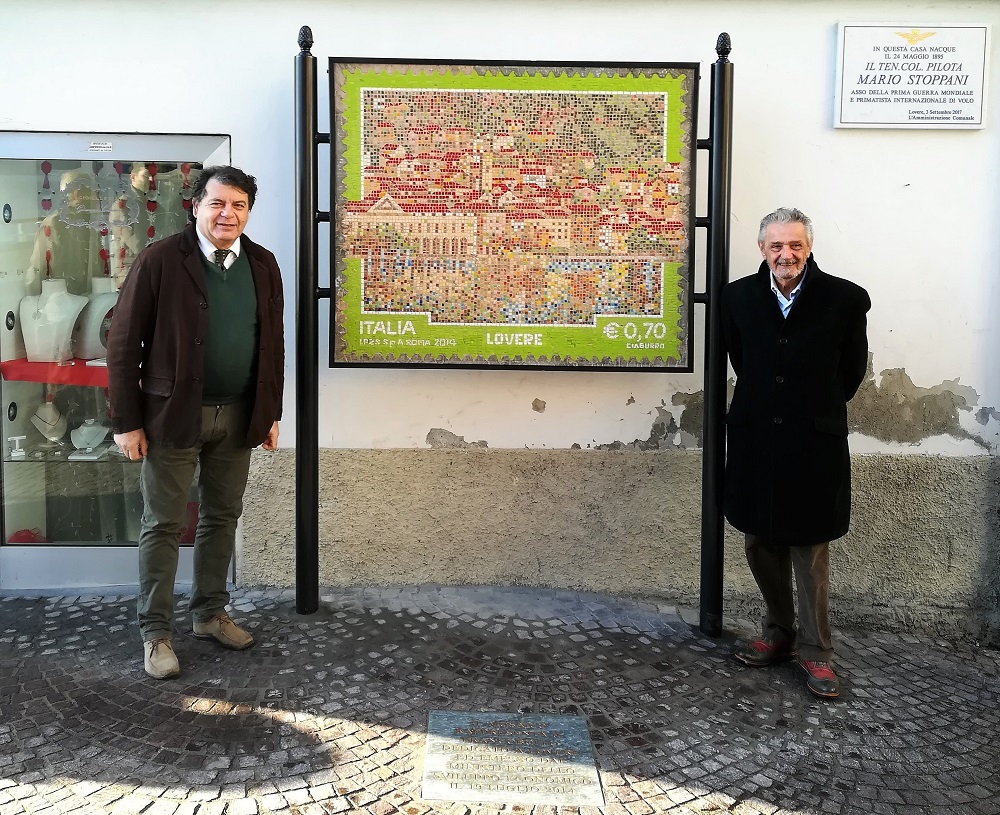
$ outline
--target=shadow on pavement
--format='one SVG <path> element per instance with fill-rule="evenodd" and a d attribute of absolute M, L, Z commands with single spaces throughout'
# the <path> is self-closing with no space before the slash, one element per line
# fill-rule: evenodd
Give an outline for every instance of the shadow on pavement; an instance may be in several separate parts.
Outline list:
<path fill-rule="evenodd" d="M 792 664 L 764 670 L 744 668 L 732 660 L 733 641 L 705 639 L 669 608 L 607 597 L 545 590 L 412 587 L 328 592 L 318 615 L 299 617 L 287 592 L 236 592 L 234 614 L 258 639 L 248 652 L 231 652 L 181 634 L 174 636 L 183 676 L 159 683 L 143 674 L 131 598 L 0 599 L 0 813 L 5 802 L 83 802 L 97 808 L 199 802 L 203 812 L 267 812 L 466 813 L 469 806 L 420 800 L 420 766 L 429 710 L 571 714 L 586 717 L 610 813 L 715 812 L 865 813 L 998 812 L 1000 753 L 1000 654 L 898 635 L 841 636 L 837 647 L 846 693 L 833 704 L 811 698 Z M 190 621 L 182 611 L 175 623 L 177 631 L 189 631 Z M 476 806 L 476 813 L 499 811 L 502 805 Z"/>

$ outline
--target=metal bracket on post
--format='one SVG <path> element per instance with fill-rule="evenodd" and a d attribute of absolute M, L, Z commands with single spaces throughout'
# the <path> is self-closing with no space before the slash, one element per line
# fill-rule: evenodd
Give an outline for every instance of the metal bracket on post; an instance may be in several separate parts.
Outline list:
<path fill-rule="evenodd" d="M 706 274 L 705 361 L 701 547 L 700 630 L 708 636 L 720 636 L 723 628 L 722 608 L 724 551 L 723 485 L 725 461 L 725 420 L 727 389 L 727 364 L 719 315 L 721 291 L 729 278 L 730 229 L 732 154 L 733 67 L 728 58 L 731 48 L 730 35 L 723 33 L 718 36 L 716 51 L 719 59 L 712 65 L 710 139 L 702 145 L 709 150 L 709 205 Z"/>
<path fill-rule="evenodd" d="M 296 249 L 296 311 L 295 315 L 296 397 L 295 498 L 296 609 L 299 614 L 313 614 L 319 608 L 319 578 L 318 513 L 319 491 L 318 426 L 318 267 L 317 146 L 320 140 L 317 131 L 317 98 L 316 59 L 310 52 L 313 42 L 311 28 L 303 25 L 298 36 L 299 53 L 296 58 L 295 79 Z"/>

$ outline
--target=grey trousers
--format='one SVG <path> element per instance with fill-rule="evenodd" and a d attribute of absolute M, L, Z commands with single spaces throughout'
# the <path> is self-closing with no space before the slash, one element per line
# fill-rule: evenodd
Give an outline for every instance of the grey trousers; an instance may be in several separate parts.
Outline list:
<path fill-rule="evenodd" d="M 829 619 L 829 543 L 803 546 L 785 546 L 773 544 L 768 537 L 746 534 L 746 556 L 751 571 L 764 599 L 766 610 L 762 626 L 762 637 L 769 642 L 786 643 L 796 646 L 800 659 L 811 661 L 833 662 L 832 634 Z M 798 595 L 798 629 L 793 597 L 792 580 L 793 571 Z"/>
<path fill-rule="evenodd" d="M 141 487 L 144 503 L 138 547 L 139 561 L 139 592 L 137 615 L 143 641 L 171 636 L 174 601 L 173 595 L 178 559 L 179 536 L 186 525 L 189 491 L 196 469 L 200 465 L 198 481 L 199 514 L 194 543 L 194 569 L 190 611 L 195 621 L 204 622 L 224 610 L 229 601 L 227 574 L 234 550 L 237 523 L 242 511 L 251 451 L 245 445 L 246 405 L 241 402 L 229 405 L 203 407 L 201 432 L 195 447 L 180 449 L 150 446 L 141 471 Z"/>

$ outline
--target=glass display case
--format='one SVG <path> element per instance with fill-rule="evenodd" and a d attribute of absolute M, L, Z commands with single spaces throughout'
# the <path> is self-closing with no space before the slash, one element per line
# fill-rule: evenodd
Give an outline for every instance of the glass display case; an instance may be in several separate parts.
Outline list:
<path fill-rule="evenodd" d="M 230 162 L 230 137 L 221 135 L 0 132 L 0 396 L 3 410 L 2 535 L 0 542 L 0 589 L 126 585 L 136 583 L 136 549 L 142 505 L 139 487 L 140 463 L 126 461 L 113 443 L 108 410 L 105 340 L 119 288 L 136 255 L 148 244 L 181 230 L 188 219 L 192 187 L 203 167 Z M 198 509 L 194 490 L 182 543 L 191 543 Z M 182 550 L 182 572 L 191 554 Z"/>

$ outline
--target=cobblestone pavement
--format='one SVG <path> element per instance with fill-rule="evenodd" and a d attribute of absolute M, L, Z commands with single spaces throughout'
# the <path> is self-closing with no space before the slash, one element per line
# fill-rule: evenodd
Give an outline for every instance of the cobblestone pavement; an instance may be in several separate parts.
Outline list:
<path fill-rule="evenodd" d="M 233 653 L 192 637 L 182 598 L 174 643 L 183 668 L 180 679 L 158 682 L 143 674 L 132 597 L 0 598 L 0 813 L 195 815 L 362 813 L 371 815 L 447 813 L 451 815 L 635 815 L 706 812 L 740 815 L 1000 813 L 1000 652 L 913 637 L 879 634 L 839 635 L 837 656 L 846 691 L 835 703 L 812 699 L 791 664 L 760 671 L 733 661 L 734 638 L 706 639 L 672 607 L 570 592 L 524 589 L 415 587 L 326 591 L 320 613 L 299 617 L 291 592 L 235 592 L 232 612 L 259 640 L 251 650 Z M 573 714 L 586 716 L 606 801 L 604 808 L 452 803 L 420 799 L 424 737 L 429 710 Z M 726 628 L 747 633 L 748 623 L 732 620 Z"/>

